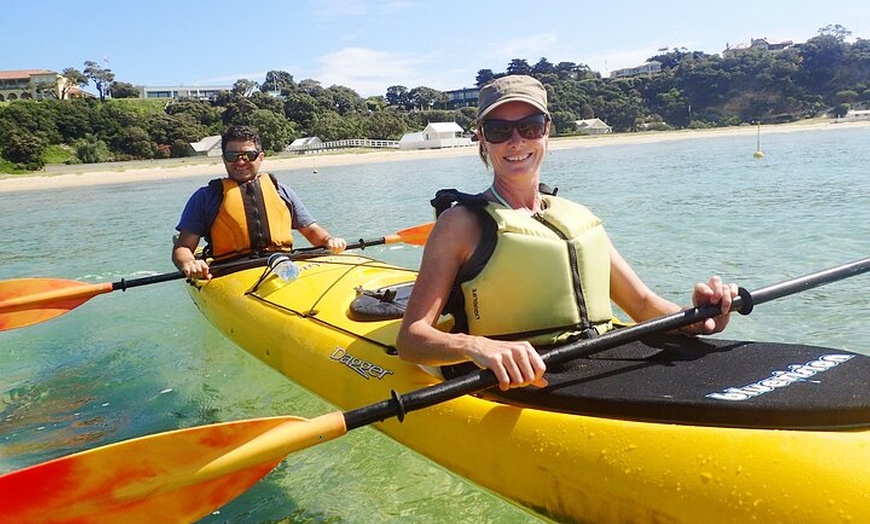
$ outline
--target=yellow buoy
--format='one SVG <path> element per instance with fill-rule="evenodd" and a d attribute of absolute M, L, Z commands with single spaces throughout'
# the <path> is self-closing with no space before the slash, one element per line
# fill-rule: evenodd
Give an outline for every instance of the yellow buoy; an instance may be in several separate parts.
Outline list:
<path fill-rule="evenodd" d="M 757 142 L 757 149 L 753 156 L 756 159 L 761 159 L 765 158 L 763 153 L 760 149 L 760 127 L 761 125 L 759 121 L 758 125 Z"/>

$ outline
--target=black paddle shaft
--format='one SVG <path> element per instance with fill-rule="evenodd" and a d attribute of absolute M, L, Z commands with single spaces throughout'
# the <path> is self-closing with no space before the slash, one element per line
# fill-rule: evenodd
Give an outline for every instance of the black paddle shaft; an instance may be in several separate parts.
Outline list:
<path fill-rule="evenodd" d="M 402 421 L 407 412 L 422 409 L 495 386 L 497 382 L 495 375 L 489 369 L 481 369 L 474 372 L 405 394 L 392 391 L 392 398 L 343 413 L 347 430 L 353 429 L 394 417 Z M 677 329 L 718 315 L 722 312 L 717 305 L 708 305 L 689 309 L 612 331 L 597 338 L 580 340 L 557 347 L 542 354 L 544 360 L 549 366 L 596 353 L 637 340 L 645 336 Z M 749 314 L 755 305 L 770 301 L 870 271 L 870 257 L 860 260 L 779 283 L 750 292 L 741 287 L 739 296 L 732 302 L 731 311 Z"/>
<path fill-rule="evenodd" d="M 184 279 L 185 275 L 181 271 L 161 274 L 151 276 L 131 279 L 125 279 L 112 283 L 112 291 L 125 291 L 130 288 L 176 280 Z M 213 275 L 219 276 L 247 269 L 263 266 L 267 264 L 268 257 L 249 258 L 211 267 Z M 323 247 L 298 248 L 287 254 L 291 260 L 300 260 L 312 257 L 330 255 L 331 251 Z M 364 249 L 370 246 L 382 245 L 386 243 L 386 236 L 375 239 L 360 239 L 355 243 L 347 245 L 346 249 Z"/>

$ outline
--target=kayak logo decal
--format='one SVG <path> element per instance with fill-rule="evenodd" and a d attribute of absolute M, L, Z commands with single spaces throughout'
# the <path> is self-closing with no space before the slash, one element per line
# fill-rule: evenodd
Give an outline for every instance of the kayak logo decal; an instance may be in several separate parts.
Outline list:
<path fill-rule="evenodd" d="M 366 379 L 375 378 L 379 380 L 383 379 L 386 375 L 392 375 L 393 371 L 382 367 L 371 362 L 357 358 L 352 355 L 344 348 L 336 347 L 332 354 L 330 355 L 330 359 L 343 364 Z"/>
<path fill-rule="evenodd" d="M 776 370 L 772 372 L 770 377 L 758 381 L 741 387 L 730 387 L 718 393 L 710 393 L 704 396 L 716 400 L 737 401 L 744 401 L 790 385 L 796 382 L 805 381 L 818 373 L 826 371 L 852 359 L 855 355 L 837 354 L 822 355 L 816 359 L 803 364 L 790 364 L 787 371 Z"/>

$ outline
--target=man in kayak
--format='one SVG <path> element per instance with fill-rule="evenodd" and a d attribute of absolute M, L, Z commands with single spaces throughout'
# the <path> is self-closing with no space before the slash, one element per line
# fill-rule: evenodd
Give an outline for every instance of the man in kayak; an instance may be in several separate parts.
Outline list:
<path fill-rule="evenodd" d="M 296 194 L 270 174 L 263 176 L 259 171 L 265 155 L 259 135 L 253 128 L 246 126 L 230 126 L 222 136 L 222 157 L 227 174 L 226 178 L 213 180 L 206 186 L 200 188 L 189 198 L 176 228 L 179 232 L 172 254 L 173 263 L 189 278 L 210 278 L 207 260 L 194 256 L 201 238 L 206 238 L 205 256 L 217 262 L 245 256 L 292 250 L 292 229 L 296 229 L 314 246 L 321 246 L 339 254 L 346 248 L 346 241 L 331 234 L 316 223 Z"/>
<path fill-rule="evenodd" d="M 597 216 L 583 206 L 560 197 L 540 183 L 540 169 L 546 153 L 551 125 L 546 90 L 538 80 L 525 75 L 509 75 L 496 80 L 480 89 L 477 131 L 480 158 L 494 171 L 492 185 L 480 194 L 463 194 L 453 190 L 440 190 L 432 202 L 438 218 L 424 250 L 420 271 L 406 309 L 397 342 L 400 358 L 429 366 L 446 366 L 470 361 L 493 371 L 502 390 L 530 385 L 543 386 L 546 366 L 533 345 L 545 346 L 603 334 L 613 328 L 611 300 L 637 322 L 677 312 L 682 308 L 652 292 L 613 246 Z M 695 286 L 692 295 L 694 305 L 721 304 L 722 315 L 681 329 L 686 335 L 711 334 L 726 328 L 732 300 L 737 294 L 737 285 L 723 283 L 718 275 Z M 454 315 L 455 327 L 449 334 L 433 327 L 444 312 Z"/>

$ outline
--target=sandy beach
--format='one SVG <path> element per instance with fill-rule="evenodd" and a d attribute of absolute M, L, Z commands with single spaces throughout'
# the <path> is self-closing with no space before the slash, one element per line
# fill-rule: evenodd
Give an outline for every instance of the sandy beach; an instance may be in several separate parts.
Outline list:
<path fill-rule="evenodd" d="M 45 171 L 22 175 L 0 174 L 0 192 L 7 192 L 133 182 L 197 176 L 207 179 L 225 175 L 225 170 L 219 157 L 198 157 L 194 158 L 141 161 L 93 165 L 48 166 Z M 278 171 L 298 169 L 316 169 L 322 167 L 473 155 L 478 154 L 476 147 L 403 151 L 395 150 L 350 150 L 323 152 L 302 155 L 287 153 L 267 157 L 263 164 L 265 171 Z M 694 139 L 707 137 L 753 135 L 759 133 L 756 125 L 713 129 L 611 134 L 607 135 L 561 138 L 551 138 L 549 148 L 553 150 Z M 844 122 L 817 119 L 795 123 L 761 126 L 761 135 L 794 132 L 821 132 L 848 127 L 870 127 L 870 121 Z"/>

